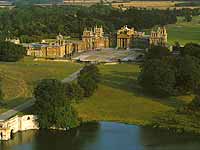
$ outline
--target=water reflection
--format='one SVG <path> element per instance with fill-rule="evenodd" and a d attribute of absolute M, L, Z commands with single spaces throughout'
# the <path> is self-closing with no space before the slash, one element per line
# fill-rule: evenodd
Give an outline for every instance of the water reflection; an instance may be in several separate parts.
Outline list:
<path fill-rule="evenodd" d="M 89 123 L 81 126 L 81 127 L 66 132 L 52 131 L 28 131 L 15 134 L 14 139 L 9 141 L 0 143 L 0 149 L 3 150 L 66 150 L 64 149 L 71 150 L 161 150 L 199 150 L 200 144 L 200 138 L 195 136 L 187 135 L 179 135 L 168 132 L 148 128 L 144 128 L 136 126 L 117 123 L 105 122 L 101 122 L 99 123 Z"/>

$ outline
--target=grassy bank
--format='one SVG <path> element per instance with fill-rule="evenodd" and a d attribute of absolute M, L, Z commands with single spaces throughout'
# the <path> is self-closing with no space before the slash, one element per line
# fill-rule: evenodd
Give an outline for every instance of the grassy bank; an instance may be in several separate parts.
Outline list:
<path fill-rule="evenodd" d="M 116 65 L 102 65 L 99 67 L 102 74 L 103 74 L 103 78 L 99 88 L 93 96 L 76 105 L 75 106 L 75 110 L 76 109 L 80 118 L 84 121 L 96 121 L 102 120 L 115 121 L 133 124 L 144 125 L 150 124 L 154 119 L 156 117 L 160 116 L 169 111 L 172 111 L 181 106 L 191 101 L 191 97 L 189 96 L 172 97 L 165 99 L 161 99 L 152 97 L 143 93 L 140 87 L 137 82 L 137 77 L 140 70 L 139 65 L 131 64 L 120 64 Z"/>
<path fill-rule="evenodd" d="M 183 17 L 178 17 L 178 20 L 176 24 L 167 25 L 168 36 L 168 40 L 169 44 L 175 44 L 173 43 L 177 41 L 181 44 L 184 44 L 190 42 L 200 43 L 200 16 L 194 16 L 192 22 L 186 22 Z"/>
<path fill-rule="evenodd" d="M 51 78 L 62 79 L 66 77 L 70 74 L 78 70 L 81 66 L 80 64 L 69 63 L 63 62 L 55 62 L 37 61 L 33 61 L 32 58 L 26 58 L 18 62 L 9 63 L 5 62 L 1 62 L 0 65 L 0 75 L 2 78 L 2 86 L 6 105 L 2 107 L 0 107 L 0 112 L 6 111 L 6 110 L 22 103 L 28 99 L 26 98 L 32 97 L 32 94 L 33 88 L 39 80 L 46 78 Z"/>

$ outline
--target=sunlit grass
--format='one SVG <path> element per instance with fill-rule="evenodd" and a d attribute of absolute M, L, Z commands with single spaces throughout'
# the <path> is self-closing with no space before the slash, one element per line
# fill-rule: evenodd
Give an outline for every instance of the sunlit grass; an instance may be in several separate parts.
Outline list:
<path fill-rule="evenodd" d="M 170 44 L 174 44 L 174 42 L 178 41 L 179 43 L 183 45 L 190 42 L 200 43 L 200 16 L 194 16 L 192 22 L 186 22 L 183 17 L 178 17 L 178 22 L 176 24 L 172 24 L 167 26 L 168 38 L 169 45 Z"/>
<path fill-rule="evenodd" d="M 140 87 L 137 82 L 137 77 L 140 70 L 139 65 L 131 64 L 121 64 L 117 65 L 104 66 L 102 65 L 99 67 L 103 76 L 103 78 L 99 88 L 93 96 L 89 98 L 84 100 L 75 106 L 75 108 L 80 118 L 84 121 L 98 121 L 100 120 L 115 121 L 127 123 L 138 124 L 142 125 L 149 124 L 153 119 L 155 117 L 170 110 L 173 110 L 178 107 L 191 101 L 192 96 L 169 97 L 171 98 L 161 99 L 152 97 L 143 93 Z"/>
<path fill-rule="evenodd" d="M 18 62 L 10 62 L 12 63 L 5 62 L 1 62 L 0 65 L 0 75 L 2 78 L 2 87 L 4 95 L 4 99 L 6 103 L 6 107 L 12 107 L 17 105 L 25 101 L 26 101 L 27 98 L 32 97 L 33 88 L 39 80 L 46 78 L 53 78 L 60 79 L 60 80 L 66 77 L 70 74 L 78 70 L 81 66 L 80 64 L 62 62 L 38 61 L 33 61 L 32 58 L 26 58 Z M 2 108 L 0 108 L 0 112 L 5 110 Z"/>

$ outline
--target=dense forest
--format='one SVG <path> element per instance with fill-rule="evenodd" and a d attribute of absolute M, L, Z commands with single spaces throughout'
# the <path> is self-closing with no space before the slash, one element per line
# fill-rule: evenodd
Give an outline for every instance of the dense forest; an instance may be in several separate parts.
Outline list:
<path fill-rule="evenodd" d="M 149 28 L 151 28 L 156 25 L 164 25 L 174 23 L 177 21 L 176 15 L 183 15 L 189 11 L 187 10 L 182 11 L 172 10 L 162 10 L 152 9 L 154 10 L 132 8 L 124 11 L 107 6 L 98 4 L 89 7 L 79 6 L 56 6 L 48 7 L 30 6 L 18 7 L 11 9 L 0 9 L 0 38 L 3 39 L 7 37 L 19 37 L 24 42 L 38 41 L 42 38 L 49 38 L 56 35 L 60 33 L 64 35 L 69 35 L 72 37 L 76 37 L 80 38 L 83 30 L 86 27 L 91 27 L 95 25 L 102 25 L 107 33 L 115 31 L 124 25 L 134 27 L 139 30 Z M 188 13 L 194 13 L 193 11 Z"/>
<path fill-rule="evenodd" d="M 34 40 L 40 37 L 54 36 L 59 33 L 66 35 L 70 35 L 73 37 L 80 37 L 82 32 L 85 27 L 91 27 L 95 25 L 101 25 L 105 28 L 106 32 L 110 32 L 114 31 L 124 25 L 132 26 L 138 29 L 150 28 L 155 25 L 159 24 L 163 25 L 176 22 L 176 15 L 172 11 L 166 10 L 148 10 L 130 9 L 126 11 L 123 11 L 119 9 L 115 9 L 110 6 L 100 5 L 95 5 L 90 7 L 77 6 L 73 6 L 55 7 L 57 6 L 49 7 L 39 7 L 33 6 L 21 7 L 17 7 L 11 10 L 5 9 L 0 10 L 0 32 L 1 30 L 0 36 L 4 38 L 7 37 L 19 37 L 22 39 L 29 39 Z"/>

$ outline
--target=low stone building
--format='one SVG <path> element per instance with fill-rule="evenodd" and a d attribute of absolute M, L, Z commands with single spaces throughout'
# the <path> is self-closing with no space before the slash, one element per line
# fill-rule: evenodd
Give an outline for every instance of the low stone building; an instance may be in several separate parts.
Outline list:
<path fill-rule="evenodd" d="M 149 41 L 150 45 L 158 45 L 167 46 L 167 32 L 165 27 L 159 27 L 158 26 L 157 31 L 153 31 L 153 30 L 151 31 Z"/>
<path fill-rule="evenodd" d="M 39 127 L 38 123 L 36 121 L 37 117 L 33 115 L 26 115 L 19 117 L 20 116 L 16 116 L 7 120 L 0 120 L 0 140 L 8 140 L 12 138 L 10 137 L 12 137 L 14 133 L 21 131 L 36 129 L 40 129 L 37 127 Z"/>

